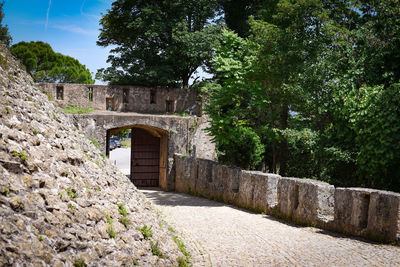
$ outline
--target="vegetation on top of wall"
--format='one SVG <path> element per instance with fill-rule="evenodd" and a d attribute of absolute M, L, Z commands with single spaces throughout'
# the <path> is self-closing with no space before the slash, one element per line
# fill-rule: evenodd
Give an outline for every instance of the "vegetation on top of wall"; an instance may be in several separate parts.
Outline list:
<path fill-rule="evenodd" d="M 84 114 L 89 113 L 94 111 L 94 108 L 90 107 L 82 107 L 75 105 L 69 105 L 67 106 L 62 108 L 62 110 L 64 113 L 73 114 Z"/>

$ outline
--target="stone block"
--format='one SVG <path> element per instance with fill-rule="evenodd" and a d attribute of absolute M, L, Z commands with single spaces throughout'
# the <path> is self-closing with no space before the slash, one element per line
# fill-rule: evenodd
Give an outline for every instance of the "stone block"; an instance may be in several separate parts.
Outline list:
<path fill-rule="evenodd" d="M 298 205 L 294 212 L 294 218 L 298 221 L 305 223 L 315 224 L 327 223 L 333 221 L 334 217 L 334 186 L 320 181 L 307 179 L 301 179 L 296 181 L 298 193 Z"/>
<path fill-rule="evenodd" d="M 296 178 L 292 178 L 282 177 L 278 182 L 277 193 L 278 197 L 278 201 L 277 210 L 280 214 L 292 218 L 294 211 L 298 207 L 299 203 L 299 193 L 298 186 L 296 182 L 301 179 Z"/>
<path fill-rule="evenodd" d="M 252 208 L 253 206 L 254 192 L 255 184 L 255 180 L 254 176 L 256 172 L 252 171 L 248 171 L 242 170 L 240 174 L 239 185 L 239 194 L 237 202 L 237 205 L 244 208 Z"/>
<path fill-rule="evenodd" d="M 223 195 L 223 200 L 228 203 L 232 204 L 237 202 L 238 197 L 239 193 L 239 189 L 240 177 L 241 169 L 237 167 L 229 166 L 222 166 L 222 170 L 223 175 L 226 175 L 226 190 L 224 190 Z"/>
<path fill-rule="evenodd" d="M 334 186 L 315 180 L 282 177 L 278 183 L 278 212 L 285 216 L 293 219 L 300 223 L 313 224 L 323 224 L 332 221 L 334 217 Z"/>
<path fill-rule="evenodd" d="M 371 193 L 378 191 L 373 189 L 363 188 L 335 188 L 335 201 L 334 226 L 339 232 L 344 232 L 355 235 L 360 235 L 366 230 L 368 223 L 368 217 Z"/>
<path fill-rule="evenodd" d="M 256 210 L 266 212 L 276 207 L 278 203 L 277 192 L 277 188 L 278 182 L 281 176 L 274 174 L 258 172 L 253 172 L 254 183 L 254 187 L 253 200 L 252 208 Z"/>
<path fill-rule="evenodd" d="M 177 192 L 190 193 L 196 188 L 197 172 L 197 162 L 195 158 L 187 157 L 177 154 L 173 157 L 175 158 L 176 168 L 176 174 L 175 189 Z"/>
<path fill-rule="evenodd" d="M 241 170 L 236 167 L 232 167 L 224 165 L 215 164 L 212 168 L 212 173 L 213 195 L 212 197 L 219 201 L 223 201 L 229 203 L 235 203 L 238 196 L 239 186 L 239 179 Z"/>
<path fill-rule="evenodd" d="M 209 198 L 213 196 L 212 192 L 211 194 L 213 179 L 212 172 L 213 166 L 217 164 L 216 162 L 209 160 L 197 158 L 198 170 L 198 175 L 196 185 L 196 190 L 195 188 L 196 193 L 202 196 Z"/>
<path fill-rule="evenodd" d="M 374 191 L 376 192 L 371 192 L 370 197 L 368 213 L 368 219 L 366 236 L 370 238 L 375 239 L 380 241 L 391 242 L 395 242 L 400 245 L 400 194 L 391 192 L 383 191 Z"/>

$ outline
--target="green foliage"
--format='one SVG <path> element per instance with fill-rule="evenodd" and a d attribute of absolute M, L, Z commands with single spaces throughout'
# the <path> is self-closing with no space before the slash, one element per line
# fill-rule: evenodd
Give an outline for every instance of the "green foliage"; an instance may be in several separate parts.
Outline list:
<path fill-rule="evenodd" d="M 122 224 L 123 224 L 127 229 L 130 223 L 130 219 L 126 216 L 124 216 L 118 219 L 118 221 Z"/>
<path fill-rule="evenodd" d="M 180 267 L 186 267 L 193 266 L 190 264 L 190 260 L 191 256 L 189 252 L 187 252 L 187 251 L 184 244 L 177 236 L 173 236 L 173 238 L 174 242 L 175 242 L 182 253 L 185 257 L 178 257 L 177 260 Z"/>
<path fill-rule="evenodd" d="M 110 214 L 105 213 L 104 216 L 106 217 L 106 221 L 108 224 L 112 224 L 113 222 L 110 216 L 108 215 Z"/>
<path fill-rule="evenodd" d="M 109 236 L 110 238 L 114 238 L 116 237 L 116 233 L 115 230 L 114 230 L 112 225 L 110 224 L 107 231 L 108 231 Z"/>
<path fill-rule="evenodd" d="M 270 2 L 262 1 L 258 12 L 250 11 L 257 19 L 249 18 L 249 32 L 234 29 L 247 39 L 241 38 L 232 32 L 224 30 L 218 42 L 214 47 L 215 54 L 211 66 L 216 78 L 213 82 L 199 84 L 203 95 L 210 98 L 206 111 L 211 117 L 210 132 L 213 136 L 220 154 L 219 159 L 227 163 L 258 168 L 283 175 L 318 178 L 340 186 L 365 186 L 400 191 L 399 141 L 398 108 L 399 104 L 400 58 L 399 42 L 400 8 L 396 0 L 383 1 L 315 1 L 311 0 L 299 1 L 278 0 Z M 259 157 L 250 158 L 259 154 L 258 144 L 264 145 L 263 160 L 259 165 Z M 246 11 L 234 11 L 231 15 L 239 18 Z M 238 164 L 232 162 L 239 154 L 244 156 Z M 221 6 L 233 4 L 232 0 L 221 1 Z M 253 148 L 257 153 L 242 153 Z"/>
<path fill-rule="evenodd" d="M 131 146 L 131 140 L 129 139 L 122 139 L 121 142 L 121 146 L 124 148 L 130 148 Z"/>
<path fill-rule="evenodd" d="M 217 37 L 218 29 L 213 21 L 217 5 L 217 0 L 188 0 L 158 1 L 138 1 L 118 0 L 113 3 L 111 9 L 102 18 L 99 39 L 97 44 L 101 46 L 114 46 L 108 59 L 112 66 L 106 69 L 99 69 L 96 78 L 120 84 L 133 84 L 151 86 L 179 86 L 188 87 L 189 78 L 193 75 L 198 67 L 204 65 L 212 56 L 211 47 Z"/>
<path fill-rule="evenodd" d="M 6 196 L 8 196 L 10 190 L 8 190 L 10 189 L 6 187 L 5 189 L 4 187 L 2 194 Z"/>
<path fill-rule="evenodd" d="M 120 136 L 118 137 L 123 137 L 129 135 L 127 134 L 131 133 L 131 129 L 124 129 L 126 130 L 122 130 L 114 134 L 115 135 Z"/>
<path fill-rule="evenodd" d="M 254 169 L 262 160 L 262 155 L 264 151 L 264 147 L 261 142 L 260 138 L 251 128 L 247 127 L 237 126 L 233 125 L 233 127 L 227 129 L 225 139 L 218 139 L 221 141 L 217 145 L 219 151 L 218 160 L 231 165 L 239 166 L 246 169 Z"/>
<path fill-rule="evenodd" d="M 43 236 L 38 236 L 38 239 L 40 242 L 44 240 Z"/>
<path fill-rule="evenodd" d="M 4 1 L 0 2 L 0 42 L 4 43 L 6 46 L 10 46 L 12 39 L 8 30 L 8 26 L 7 25 L 3 25 L 2 21 L 4 17 L 3 7 L 4 5 Z"/>
<path fill-rule="evenodd" d="M 144 238 L 147 239 L 148 239 L 153 236 L 153 233 L 151 229 L 153 227 L 147 227 L 149 226 L 145 225 L 144 226 L 140 228 L 141 227 L 137 227 L 136 229 L 141 232 Z"/>
<path fill-rule="evenodd" d="M 98 150 L 100 146 L 99 145 L 98 141 L 95 139 L 91 137 L 88 137 L 89 141 L 91 141 L 94 146 L 95 146 Z"/>
<path fill-rule="evenodd" d="M 62 110 L 64 113 L 71 114 L 83 114 L 90 113 L 94 111 L 94 108 L 90 107 L 80 107 L 76 105 L 69 105 L 67 106 L 62 108 Z"/>
<path fill-rule="evenodd" d="M 163 258 L 165 257 L 163 253 L 162 252 L 159 247 L 159 243 L 158 242 L 154 243 L 151 241 L 150 240 L 151 251 L 152 249 L 152 254 L 158 256 L 158 257 Z"/>
<path fill-rule="evenodd" d="M 25 151 L 20 152 L 14 151 L 12 151 L 12 155 L 16 157 L 18 157 L 23 161 L 27 161 L 28 159 L 26 155 Z"/>
<path fill-rule="evenodd" d="M 50 45 L 41 41 L 35 42 L 31 42 L 20 42 L 11 46 L 11 51 L 15 57 L 17 57 L 26 68 L 27 72 L 31 75 L 36 82 L 47 82 L 70 83 L 75 83 L 90 84 L 95 83 L 89 70 L 77 60 L 71 57 L 54 52 Z"/>
<path fill-rule="evenodd" d="M 138 264 L 139 266 L 139 262 L 135 259 L 132 260 L 133 265 L 137 266 Z"/>
<path fill-rule="evenodd" d="M 127 216 L 127 212 L 128 214 L 126 207 L 122 204 L 118 204 L 118 211 L 121 215 L 126 216 Z"/>
<path fill-rule="evenodd" d="M 75 259 L 74 262 L 74 267 L 85 267 L 86 265 L 84 260 L 82 259 Z"/>
<path fill-rule="evenodd" d="M 76 201 L 76 199 L 78 196 L 78 194 L 75 189 L 67 188 L 66 190 L 67 194 L 72 201 Z"/>
<path fill-rule="evenodd" d="M 398 119 L 400 115 L 400 111 L 398 107 L 400 106 L 400 83 L 395 83 L 386 88 L 382 86 L 367 87 L 363 87 L 356 91 L 348 98 L 346 103 L 349 107 L 349 119 L 351 127 L 355 134 L 354 144 L 357 149 L 356 163 L 361 185 L 381 188 L 389 190 L 400 190 L 400 174 L 398 162 L 400 162 L 400 122 Z"/>

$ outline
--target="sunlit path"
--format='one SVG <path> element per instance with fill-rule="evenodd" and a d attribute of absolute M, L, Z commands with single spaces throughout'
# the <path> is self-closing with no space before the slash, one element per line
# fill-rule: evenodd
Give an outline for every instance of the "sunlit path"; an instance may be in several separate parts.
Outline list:
<path fill-rule="evenodd" d="M 400 266 L 400 248 L 395 246 L 374 244 L 369 242 L 331 233 L 317 228 L 295 226 L 277 220 L 269 216 L 254 213 L 221 203 L 184 194 L 165 192 L 154 190 L 143 190 L 142 192 L 160 209 L 174 229 L 181 233 L 185 244 L 192 254 L 193 266 Z"/>

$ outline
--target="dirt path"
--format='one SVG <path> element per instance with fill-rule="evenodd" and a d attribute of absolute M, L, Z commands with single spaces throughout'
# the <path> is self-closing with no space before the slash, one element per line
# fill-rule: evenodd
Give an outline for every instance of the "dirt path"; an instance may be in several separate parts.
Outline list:
<path fill-rule="evenodd" d="M 400 247 L 375 244 L 335 234 L 311 227 L 300 227 L 279 221 L 269 216 L 249 212 L 238 208 L 213 201 L 184 194 L 149 190 L 141 191 L 161 210 L 170 224 L 180 233 L 187 248 L 192 254 L 193 266 L 345 266 L 400 266 Z"/>

